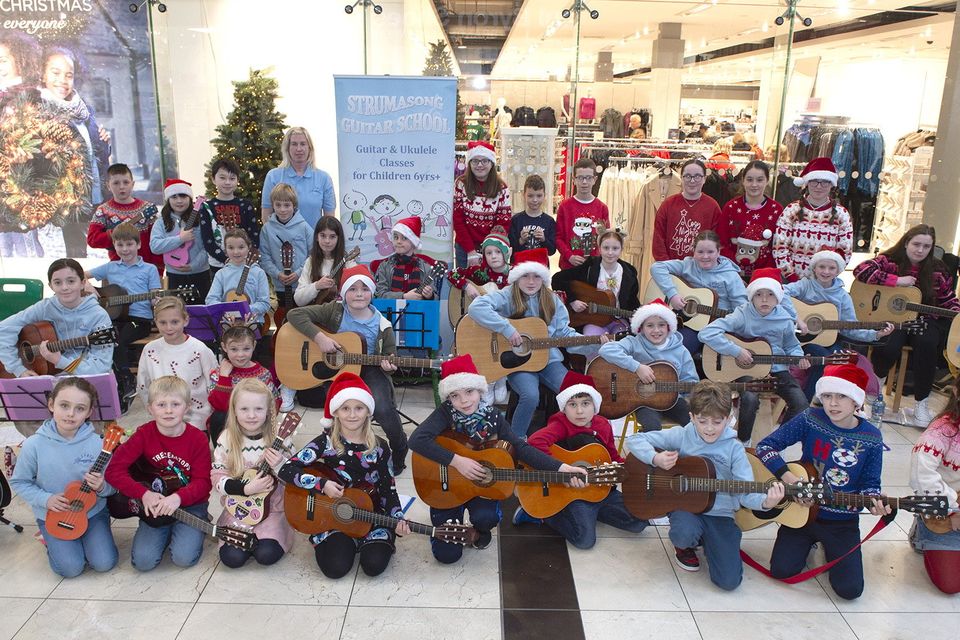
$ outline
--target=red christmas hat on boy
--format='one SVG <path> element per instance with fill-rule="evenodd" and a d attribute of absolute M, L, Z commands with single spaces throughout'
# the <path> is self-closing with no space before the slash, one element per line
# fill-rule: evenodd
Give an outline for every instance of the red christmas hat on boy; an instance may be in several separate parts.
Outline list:
<path fill-rule="evenodd" d="M 375 403 L 370 389 L 358 375 L 348 372 L 343 372 L 335 377 L 327 393 L 323 419 L 321 419 L 321 425 L 325 427 L 333 426 L 333 414 L 348 400 L 357 400 L 364 404 L 373 415 Z"/>
<path fill-rule="evenodd" d="M 401 234 L 412 242 L 415 248 L 419 248 L 421 244 L 420 236 L 422 231 L 422 222 L 419 217 L 413 216 L 398 221 L 392 228 L 393 231 Z"/>
<path fill-rule="evenodd" d="M 838 182 L 838 173 L 836 168 L 831 159 L 827 157 L 818 157 L 810 160 L 798 177 L 794 178 L 794 184 L 798 187 L 802 187 L 812 180 L 824 180 L 829 181 L 835 187 Z"/>
<path fill-rule="evenodd" d="M 832 248 L 828 247 L 824 247 L 811 257 L 810 266 L 811 270 L 819 262 L 822 260 L 832 260 L 837 264 L 839 273 L 842 273 L 846 267 L 846 260 L 839 252 Z"/>
<path fill-rule="evenodd" d="M 636 310 L 632 316 L 630 326 L 633 333 L 638 334 L 644 322 L 651 317 L 659 317 L 666 321 L 672 333 L 677 330 L 677 317 L 675 313 L 662 299 L 658 298 L 643 306 Z"/>
<path fill-rule="evenodd" d="M 169 179 L 165 182 L 164 189 L 164 199 L 166 200 L 175 195 L 186 195 L 193 199 L 192 184 L 183 180 L 177 179 Z"/>
<path fill-rule="evenodd" d="M 344 269 L 341 275 L 339 292 L 342 299 L 348 289 L 356 282 L 362 282 L 373 294 L 375 291 L 375 283 L 371 272 L 368 266 L 361 264 Z"/>
<path fill-rule="evenodd" d="M 824 393 L 838 393 L 850 398 L 860 407 L 865 403 L 866 390 L 869 380 L 868 374 L 858 366 L 851 364 L 831 365 L 825 367 L 823 376 L 817 381 L 815 394 L 818 398 Z"/>
<path fill-rule="evenodd" d="M 478 158 L 486 158 L 492 163 L 496 164 L 496 156 L 494 148 L 491 144 L 483 141 L 472 141 L 468 143 L 467 158 L 468 163 L 472 160 Z"/>
<path fill-rule="evenodd" d="M 517 252 L 514 257 L 514 265 L 511 269 L 508 276 L 508 283 L 512 284 L 524 275 L 531 273 L 540 276 L 545 284 L 550 284 L 550 279 L 549 258 L 546 248 L 541 247 Z"/>
<path fill-rule="evenodd" d="M 455 391 L 473 389 L 486 390 L 488 384 L 486 378 L 479 373 L 470 354 L 465 354 L 449 359 L 441 364 L 441 379 L 438 386 L 438 391 L 441 401 L 445 401 L 450 394 Z"/>
<path fill-rule="evenodd" d="M 602 396 L 595 387 L 595 383 L 592 377 L 575 371 L 568 371 L 564 378 L 557 396 L 557 401 L 558 405 L 562 411 L 566 403 L 576 395 L 585 394 L 590 396 L 594 403 L 594 410 L 598 412 L 602 401 Z"/>
<path fill-rule="evenodd" d="M 754 269 L 750 282 L 746 288 L 748 299 L 752 299 L 757 292 L 762 289 L 767 289 L 773 292 L 778 302 L 782 301 L 784 293 L 782 285 L 782 278 L 779 269 L 770 267 L 768 268 Z"/>

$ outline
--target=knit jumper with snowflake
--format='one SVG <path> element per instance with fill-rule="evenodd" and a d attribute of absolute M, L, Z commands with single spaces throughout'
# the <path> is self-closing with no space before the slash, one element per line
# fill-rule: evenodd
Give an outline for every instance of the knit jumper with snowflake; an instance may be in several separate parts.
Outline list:
<path fill-rule="evenodd" d="M 772 237 L 783 210 L 781 205 L 772 198 L 766 198 L 759 209 L 750 209 L 742 196 L 728 201 L 723 207 L 721 213 L 721 223 L 716 230 L 720 238 L 721 255 L 730 259 L 741 268 L 744 278 L 748 280 L 755 269 L 777 267 L 772 252 Z M 771 237 L 757 252 L 756 257 L 752 263 L 738 260 L 736 238 L 740 237 L 749 223 L 754 223 L 763 229 L 771 231 Z M 759 241 L 764 241 L 760 238 L 750 238 Z"/>
<path fill-rule="evenodd" d="M 209 372 L 217 366 L 217 360 L 209 348 L 196 338 L 188 336 L 185 342 L 177 345 L 168 344 L 162 337 L 152 341 L 144 347 L 138 364 L 137 381 L 137 392 L 146 407 L 148 403 L 148 392 L 151 382 L 159 377 L 171 375 L 186 380 L 190 389 L 190 405 L 184 421 L 203 430 L 212 411 L 208 398 L 208 388 Z"/>
<path fill-rule="evenodd" d="M 933 421 L 918 439 L 913 449 L 911 460 L 911 488 L 919 492 L 937 493 L 947 496 L 950 508 L 958 509 L 958 491 L 960 491 L 960 428 L 957 423 L 945 416 Z"/>
<path fill-rule="evenodd" d="M 131 221 L 140 230 L 140 245 L 139 254 L 146 262 L 156 265 L 162 277 L 164 270 L 163 256 L 154 255 L 149 246 L 152 226 L 158 215 L 158 210 L 155 204 L 136 198 L 130 203 L 122 204 L 111 199 L 99 205 L 94 213 L 87 232 L 87 245 L 93 248 L 106 248 L 111 261 L 115 261 L 120 259 L 115 250 L 110 233 L 114 228 L 123 222 Z"/>
<path fill-rule="evenodd" d="M 656 212 L 652 245 L 653 256 L 656 261 L 679 260 L 693 255 L 694 239 L 701 231 L 719 229 L 721 214 L 719 206 L 713 198 L 705 194 L 695 201 L 688 200 L 680 193 L 666 198 Z"/>
<path fill-rule="evenodd" d="M 809 275 L 811 260 L 814 254 L 825 249 L 836 249 L 849 263 L 853 244 L 853 231 L 851 219 L 847 210 L 832 200 L 817 208 L 811 207 L 805 198 L 791 203 L 785 208 L 777 224 L 773 240 L 773 256 L 785 282 L 793 282 Z"/>
<path fill-rule="evenodd" d="M 801 461 L 811 463 L 817 468 L 817 475 L 835 491 L 879 496 L 881 483 L 882 455 L 885 447 L 880 430 L 865 419 L 859 417 L 857 426 L 849 429 L 835 425 L 821 408 L 808 408 L 781 426 L 761 441 L 756 448 L 756 455 L 770 471 L 779 477 L 787 470 L 786 463 L 779 452 L 798 442 L 802 445 Z M 818 520 L 851 520 L 858 518 L 857 509 L 825 504 L 819 507 Z"/>
<path fill-rule="evenodd" d="M 456 244 L 468 253 L 478 253 L 480 244 L 496 225 L 509 230 L 512 214 L 510 188 L 502 182 L 495 198 L 488 198 L 482 194 L 484 188 L 482 182 L 478 187 L 478 191 L 473 199 L 468 198 L 463 179 L 456 179 L 455 186 L 452 217 Z"/>

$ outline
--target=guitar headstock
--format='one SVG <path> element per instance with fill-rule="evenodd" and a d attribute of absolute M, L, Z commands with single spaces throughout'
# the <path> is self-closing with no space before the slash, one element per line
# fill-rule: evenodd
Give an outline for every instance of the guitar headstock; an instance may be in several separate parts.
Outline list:
<path fill-rule="evenodd" d="M 245 551 L 251 551 L 257 542 L 257 536 L 251 531 L 241 529 L 233 527 L 221 526 L 216 526 L 216 537 L 225 543 L 236 547 Z"/>
<path fill-rule="evenodd" d="M 858 352 L 851 350 L 843 350 L 845 351 L 840 351 L 830 354 L 825 357 L 825 362 L 828 364 L 856 364 L 860 355 Z"/>
<path fill-rule="evenodd" d="M 298 413 L 291 411 L 286 414 L 277 428 L 276 438 L 285 439 L 294 433 L 302 418 Z"/>
<path fill-rule="evenodd" d="M 104 429 L 103 438 L 102 450 L 108 452 L 112 452 L 119 444 L 122 437 L 124 436 L 125 432 L 122 427 L 121 427 L 115 423 L 112 423 Z"/>
<path fill-rule="evenodd" d="M 927 329 L 927 321 L 922 318 L 919 319 L 900 323 L 900 328 L 909 335 L 921 335 L 925 333 Z"/>
<path fill-rule="evenodd" d="M 456 520 L 449 520 L 445 523 L 435 527 L 434 538 L 440 541 L 464 546 L 472 544 L 476 541 L 479 535 L 474 527 L 469 525 L 463 524 Z"/>
<path fill-rule="evenodd" d="M 927 493 L 910 496 L 905 496 L 898 498 L 899 508 L 921 515 L 927 518 L 945 518 L 950 515 L 949 502 L 946 496 L 941 494 L 932 494 Z"/>
<path fill-rule="evenodd" d="M 431 266 L 429 279 L 431 283 L 442 279 L 447 273 L 449 269 L 447 262 L 438 261 Z"/>
<path fill-rule="evenodd" d="M 826 491 L 825 486 L 822 482 L 817 482 L 806 480 L 789 485 L 786 485 L 788 495 L 796 499 L 816 500 L 824 495 Z"/>
<path fill-rule="evenodd" d="M 194 285 L 181 285 L 171 292 L 175 294 L 175 295 L 182 298 L 185 304 L 197 304 L 201 303 L 197 290 Z"/>
<path fill-rule="evenodd" d="M 283 241 L 281 248 L 281 266 L 286 270 L 291 269 L 294 265 L 294 248 L 291 242 L 287 241 Z"/>
<path fill-rule="evenodd" d="M 612 462 L 593 466 L 587 468 L 587 483 L 590 485 L 613 485 L 618 484 L 626 478 L 626 471 L 623 463 Z"/>
<path fill-rule="evenodd" d="M 361 250 L 359 246 L 354 246 L 344 257 L 344 262 L 348 262 L 356 259 L 360 256 Z"/>
<path fill-rule="evenodd" d="M 252 266 L 258 263 L 260 259 L 260 252 L 256 247 L 251 247 L 249 251 L 248 256 L 246 260 L 246 265 Z"/>
<path fill-rule="evenodd" d="M 115 327 L 111 327 L 109 328 L 99 329 L 88 335 L 89 346 L 99 346 L 114 345 L 118 344 L 118 335 Z"/>

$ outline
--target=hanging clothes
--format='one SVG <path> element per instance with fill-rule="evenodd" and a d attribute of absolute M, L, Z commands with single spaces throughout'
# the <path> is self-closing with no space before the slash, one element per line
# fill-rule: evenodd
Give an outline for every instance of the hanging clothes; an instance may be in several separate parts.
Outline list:
<path fill-rule="evenodd" d="M 602 128 L 604 138 L 623 138 L 625 131 L 623 121 L 623 114 L 612 108 L 608 108 L 601 114 L 600 124 Z"/>

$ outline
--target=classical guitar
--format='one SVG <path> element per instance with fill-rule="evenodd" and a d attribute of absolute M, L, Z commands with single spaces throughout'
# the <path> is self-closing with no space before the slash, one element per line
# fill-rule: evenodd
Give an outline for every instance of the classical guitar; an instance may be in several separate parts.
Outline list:
<path fill-rule="evenodd" d="M 288 483 L 284 491 L 284 510 L 289 524 L 297 531 L 310 535 L 321 533 L 335 529 L 353 538 L 362 538 L 374 527 L 395 528 L 402 519 L 379 513 L 373 510 L 376 491 L 372 485 L 364 482 L 344 489 L 342 498 L 330 498 L 320 491 L 304 489 Z M 472 526 L 453 521 L 437 526 L 427 525 L 406 520 L 411 532 L 428 536 L 443 542 L 462 545 L 472 544 L 479 536 Z M 338 481 L 324 464 L 314 464 L 306 472 L 331 480 Z"/>
<path fill-rule="evenodd" d="M 771 365 L 778 364 L 796 365 L 804 357 L 813 365 L 842 364 L 855 364 L 859 355 L 854 351 L 840 351 L 824 356 L 803 356 L 773 355 L 771 345 L 761 338 L 745 339 L 729 334 L 723 334 L 734 344 L 747 350 L 753 355 L 753 363 L 747 366 L 740 365 L 734 356 L 721 355 L 708 345 L 704 345 L 702 355 L 702 365 L 707 378 L 719 382 L 731 382 L 743 376 L 749 376 L 757 378 L 770 376 Z"/>
<path fill-rule="evenodd" d="M 245 551 L 251 551 L 258 541 L 254 533 L 233 527 L 216 525 L 181 508 L 177 508 L 168 518 L 172 521 L 178 521 L 201 531 L 209 536 L 220 540 L 227 544 L 241 549 Z M 140 516 L 144 521 L 148 520 L 144 513 L 142 500 L 130 498 L 129 503 L 129 508 L 138 512 L 131 515 Z"/>
<path fill-rule="evenodd" d="M 655 380 L 652 384 L 642 383 L 635 373 L 612 364 L 600 357 L 592 359 L 587 369 L 603 399 L 599 414 L 609 419 L 621 418 L 641 408 L 648 408 L 660 411 L 666 411 L 675 405 L 680 393 L 690 392 L 697 383 L 690 381 L 680 382 L 677 371 L 672 364 L 665 361 L 657 361 L 646 364 L 654 371 Z M 775 391 L 777 382 L 772 378 L 742 382 L 730 383 L 731 390 L 739 392 L 747 391 L 756 392 Z"/>
<path fill-rule="evenodd" d="M 347 263 L 359 257 L 361 251 L 359 246 L 355 246 L 333 267 L 328 277 L 334 281 L 334 286 L 320 291 L 314 300 L 314 304 L 321 304 L 336 299 L 339 294 L 339 282 L 341 273 Z"/>
<path fill-rule="evenodd" d="M 465 315 L 472 300 L 463 289 L 451 287 L 449 291 L 448 304 L 448 317 L 452 328 L 455 328 L 460 319 Z M 489 282 L 482 285 L 473 284 L 479 289 L 481 295 L 485 295 L 500 290 L 494 282 Z"/>
<path fill-rule="evenodd" d="M 589 324 L 600 326 L 605 326 L 617 318 L 630 319 L 633 315 L 635 310 L 630 310 L 619 308 L 617 299 L 612 291 L 604 291 L 585 283 L 577 281 L 569 282 L 568 302 L 578 300 L 587 304 L 588 310 L 581 312 L 570 311 L 570 326 L 579 327 Z"/>
<path fill-rule="evenodd" d="M 728 315 L 731 311 L 719 308 L 717 294 L 712 289 L 701 287 L 694 287 L 681 278 L 675 275 L 670 275 L 678 294 L 684 301 L 684 308 L 677 312 L 685 326 L 698 331 L 702 329 L 713 320 Z M 662 292 L 655 280 L 651 278 L 647 283 L 644 294 L 643 304 L 647 304 L 658 298 L 664 298 L 666 294 Z"/>
<path fill-rule="evenodd" d="M 61 540 L 76 540 L 84 534 L 88 527 L 88 513 L 97 501 L 97 495 L 85 480 L 68 483 L 63 491 L 64 498 L 69 502 L 68 511 L 47 511 L 45 518 L 45 528 L 50 535 Z M 123 429 L 116 424 L 111 424 L 104 430 L 102 450 L 89 470 L 92 473 L 102 473 L 124 434 Z"/>
<path fill-rule="evenodd" d="M 117 345 L 118 341 L 116 328 L 112 326 L 108 328 L 99 329 L 85 336 L 60 340 L 51 322 L 41 321 L 25 325 L 18 335 L 17 350 L 22 363 L 26 368 L 32 370 L 38 375 L 55 375 L 61 371 L 39 354 L 39 346 L 43 341 L 47 341 L 47 348 L 53 352 L 62 352 L 70 349 L 95 346 Z M 4 370 L 2 377 L 13 377 Z"/>
<path fill-rule="evenodd" d="M 269 515 L 270 503 L 271 496 L 276 489 L 276 485 L 270 491 L 249 495 L 226 495 L 224 501 L 224 509 L 242 525 L 252 527 L 258 524 Z M 301 416 L 294 412 L 289 412 L 284 417 L 278 427 L 271 449 L 278 452 L 282 451 L 284 447 L 284 440 L 294 433 L 301 420 Z M 265 475 L 272 474 L 272 470 L 267 462 L 263 461 L 258 466 L 245 470 L 240 479 L 245 485 L 261 474 Z"/>
<path fill-rule="evenodd" d="M 273 315 L 275 327 L 279 328 L 284 322 L 287 311 L 295 306 L 293 295 L 294 289 L 293 285 L 286 285 L 282 291 L 277 291 L 278 301 L 278 306 Z M 281 264 L 284 276 L 288 276 L 292 274 L 292 269 L 294 261 L 294 246 L 288 241 L 283 241 L 281 248 Z"/>
<path fill-rule="evenodd" d="M 343 370 L 359 375 L 362 365 L 378 366 L 384 359 L 399 367 L 424 368 L 439 370 L 445 359 L 439 358 L 431 359 L 391 355 L 367 354 L 363 338 L 358 334 L 351 332 L 333 334 L 320 330 L 341 345 L 342 349 L 329 353 L 322 352 L 317 344 L 299 331 L 291 323 L 286 323 L 276 332 L 275 361 L 277 365 L 277 374 L 282 384 L 297 390 L 312 388 L 334 377 Z"/>
<path fill-rule="evenodd" d="M 896 287 L 868 284 L 855 279 L 851 286 L 850 293 L 858 320 L 879 322 L 886 321 L 893 322 L 916 319 L 919 313 L 936 316 L 953 318 L 959 315 L 957 311 L 925 304 L 921 304 L 923 294 L 918 287 Z"/>
<path fill-rule="evenodd" d="M 488 382 L 493 382 L 511 373 L 518 371 L 538 372 L 546 367 L 549 356 L 549 349 L 584 345 L 599 344 L 602 336 L 577 336 L 550 338 L 547 325 L 540 318 L 530 317 L 519 319 L 511 319 L 510 322 L 522 336 L 524 342 L 516 348 L 502 335 L 484 328 L 466 314 L 458 324 L 455 333 L 455 353 L 460 354 L 471 354 L 479 373 L 487 378 Z M 611 339 L 622 337 L 618 334 L 606 336 Z"/>
<path fill-rule="evenodd" d="M 154 289 L 144 293 L 130 294 L 126 290 L 118 285 L 106 284 L 98 288 L 94 287 L 98 293 L 98 302 L 105 309 L 112 320 L 128 317 L 130 305 L 137 302 L 148 301 L 161 297 L 172 296 L 183 297 L 185 304 L 196 304 L 198 300 L 198 294 L 196 288 L 192 285 L 184 285 L 174 289 Z"/>
<path fill-rule="evenodd" d="M 250 302 L 249 295 L 245 293 L 245 289 L 248 278 L 253 265 L 257 264 L 260 255 L 258 250 L 252 248 L 249 253 L 237 284 L 236 288 L 226 292 L 224 297 L 226 302 Z M 264 313 L 261 328 L 261 332 L 266 332 L 270 326 L 270 319 L 269 314 Z"/>
<path fill-rule="evenodd" d="M 132 479 L 146 487 L 151 491 L 167 496 L 185 486 L 183 479 L 176 469 L 164 469 L 156 468 L 141 458 L 133 463 L 128 470 Z M 130 498 L 118 492 L 108 497 L 107 506 L 111 516 L 118 519 L 137 517 L 154 527 L 168 526 L 177 520 L 172 516 L 149 516 L 142 510 L 142 504 L 138 499 Z"/>
<path fill-rule="evenodd" d="M 464 477 L 452 466 L 439 464 L 414 452 L 412 458 L 413 477 L 418 496 L 427 504 L 438 509 L 452 508 L 463 504 L 475 497 L 483 497 L 499 501 L 510 496 L 518 483 L 533 483 L 541 493 L 545 485 L 557 485 L 567 483 L 574 477 L 584 479 L 584 475 L 571 472 L 545 471 L 516 468 L 509 443 L 498 441 L 477 446 L 468 440 L 448 430 L 436 438 L 436 443 L 453 453 L 475 460 L 486 468 L 486 476 L 482 481 L 475 482 Z M 621 465 L 585 466 L 587 484 L 615 484 L 621 480 Z"/>
<path fill-rule="evenodd" d="M 840 321 L 838 308 L 830 302 L 809 304 L 794 298 L 792 302 L 797 312 L 798 318 L 804 321 L 807 326 L 807 333 L 797 336 L 801 344 L 814 344 L 829 347 L 836 343 L 839 330 L 865 329 L 882 330 L 887 322 L 873 321 Z M 895 329 L 900 329 L 911 335 L 920 335 L 926 330 L 926 323 L 922 319 L 899 322 L 892 322 Z"/>
<path fill-rule="evenodd" d="M 536 518 L 545 518 L 556 514 L 573 501 L 600 502 L 608 496 L 612 487 L 622 481 L 624 476 L 623 464 L 612 462 L 607 448 L 598 443 L 592 443 L 573 451 L 565 449 L 555 444 L 550 447 L 550 455 L 562 462 L 589 470 L 586 487 L 575 488 L 562 484 L 538 484 L 517 480 L 516 493 L 520 503 L 528 514 Z M 520 463 L 520 469 L 530 469 L 528 464 Z"/>
<path fill-rule="evenodd" d="M 189 253 L 195 241 L 191 240 L 186 242 L 182 245 L 164 254 L 164 261 L 168 266 L 175 267 L 181 267 L 189 265 L 190 260 Z M 199 221 L 202 209 L 206 201 L 205 196 L 197 196 L 194 202 L 191 212 L 181 219 L 181 230 L 187 230 L 192 229 L 196 227 Z"/>

